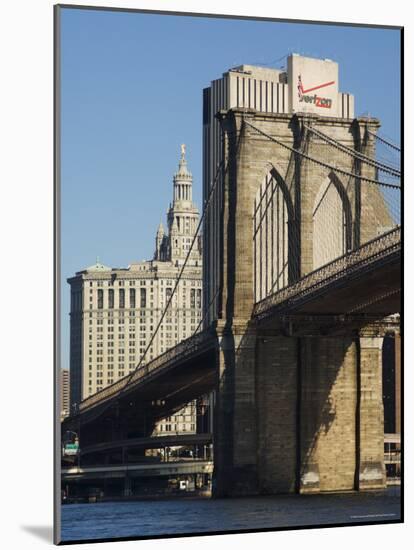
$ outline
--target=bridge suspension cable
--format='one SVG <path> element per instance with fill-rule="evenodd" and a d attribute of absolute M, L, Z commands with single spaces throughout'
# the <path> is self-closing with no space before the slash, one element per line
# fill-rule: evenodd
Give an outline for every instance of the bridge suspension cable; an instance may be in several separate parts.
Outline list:
<path fill-rule="evenodd" d="M 303 269 L 316 269 L 357 249 L 361 246 L 399 226 L 400 220 L 400 185 L 360 175 L 349 152 L 329 143 L 336 150 L 333 156 L 338 164 L 334 165 L 311 155 L 314 132 L 307 126 L 298 147 L 293 147 L 261 131 L 245 119 L 244 123 L 290 152 L 288 163 L 283 153 L 280 158 L 281 165 L 268 160 L 268 169 L 257 192 L 254 207 L 253 245 L 254 249 L 254 285 L 256 302 L 262 300 L 299 280 Z M 300 243 L 303 236 L 304 227 L 295 205 L 300 203 L 301 187 L 298 183 L 298 175 L 308 162 L 322 167 L 326 170 L 312 170 L 313 177 L 320 178 L 319 190 L 310 203 L 310 221 L 314 244 L 311 248 L 311 256 L 305 260 L 308 267 L 303 268 Z M 263 166 L 263 161 L 252 158 L 249 163 Z M 326 157 L 329 158 L 329 151 L 325 151 Z M 355 166 L 350 171 L 347 166 Z"/>
<path fill-rule="evenodd" d="M 332 165 L 310 156 L 307 154 L 284 143 L 276 138 L 268 134 L 256 127 L 246 120 L 244 123 L 260 134 L 284 148 L 303 157 L 312 162 L 320 165 L 333 171 L 349 177 L 354 178 L 371 183 L 381 186 L 400 190 L 401 186 L 396 184 L 386 183 L 376 179 L 367 177 L 362 175 L 350 172 L 336 166 Z"/>
<path fill-rule="evenodd" d="M 376 139 L 384 144 L 397 151 L 399 152 L 402 150 L 398 146 L 385 139 L 377 134 L 374 133 L 368 130 L 366 131 Z"/>
<path fill-rule="evenodd" d="M 402 172 L 384 163 L 379 162 L 364 154 L 351 148 L 344 145 L 323 133 L 308 125 L 304 125 L 307 130 L 313 133 L 319 137 L 326 142 L 329 143 L 338 149 L 341 150 L 349 155 L 362 161 L 384 172 L 396 177 L 400 177 Z M 368 132 L 372 135 L 376 135 L 370 132 Z"/>

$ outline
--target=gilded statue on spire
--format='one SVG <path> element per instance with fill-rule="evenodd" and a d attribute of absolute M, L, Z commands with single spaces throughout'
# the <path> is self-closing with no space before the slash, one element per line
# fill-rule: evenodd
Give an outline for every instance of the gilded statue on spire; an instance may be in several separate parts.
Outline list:
<path fill-rule="evenodd" d="M 186 146 L 185 144 L 181 144 L 181 158 L 184 159 L 186 151 Z"/>

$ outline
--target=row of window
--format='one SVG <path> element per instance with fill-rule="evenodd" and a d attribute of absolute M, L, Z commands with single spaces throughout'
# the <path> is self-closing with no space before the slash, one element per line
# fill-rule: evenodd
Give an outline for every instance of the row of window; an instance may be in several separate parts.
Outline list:
<path fill-rule="evenodd" d="M 104 320 L 108 319 L 108 325 L 113 325 L 115 320 L 123 321 L 129 318 L 130 322 L 135 323 L 135 318 L 139 318 L 142 322 L 146 320 L 148 321 L 148 317 L 150 316 L 150 322 L 153 322 L 153 317 L 154 313 L 158 319 L 157 311 L 151 310 L 147 312 L 145 311 L 140 311 L 140 315 L 135 315 L 135 311 L 128 311 L 129 314 L 125 316 L 123 311 L 119 312 L 119 316 L 114 318 L 111 314 L 113 312 L 108 312 L 108 317 L 103 317 L 102 313 L 98 312 L 96 319 L 96 325 L 104 325 Z M 170 311 L 166 313 L 164 318 L 168 320 L 176 319 L 182 316 L 183 318 L 193 316 L 201 316 L 201 310 L 187 309 L 181 308 L 177 308 L 174 311 Z M 90 313 L 90 324 L 92 324 L 93 317 Z"/>
<path fill-rule="evenodd" d="M 190 294 L 190 306 L 192 309 L 196 308 L 201 308 L 201 289 L 191 289 Z M 81 309 L 81 297 L 80 293 L 72 293 L 72 302 L 71 306 L 73 312 Z M 136 289 L 132 288 L 129 291 L 129 308 L 134 309 L 137 307 L 136 296 Z M 141 288 L 140 293 L 139 308 L 147 308 L 147 292 L 145 288 Z M 125 309 L 125 289 L 120 288 L 118 292 L 118 309 Z M 114 309 L 115 305 L 115 289 L 108 289 L 108 309 Z M 104 289 L 98 289 L 97 302 L 98 309 L 104 309 Z M 171 301 L 172 291 L 172 287 L 167 287 L 165 290 L 165 307 Z M 90 309 L 92 309 L 92 303 L 93 299 L 90 295 Z"/>
<path fill-rule="evenodd" d="M 113 310 L 115 302 L 115 289 L 108 289 L 108 308 Z M 129 291 L 129 308 L 136 308 L 136 289 L 132 288 Z M 121 310 L 125 308 L 125 289 L 121 288 L 118 294 L 118 306 Z M 147 301 L 146 289 L 141 287 L 140 292 L 140 307 L 145 309 Z M 98 309 L 103 309 L 104 305 L 104 289 L 98 289 Z"/>
<path fill-rule="evenodd" d="M 117 284 L 110 281 L 97 281 L 95 283 L 98 288 L 106 286 L 106 282 L 110 286 Z M 171 280 L 155 279 L 155 281 L 159 281 L 160 285 L 166 284 L 170 286 L 174 284 L 175 281 Z M 140 286 L 144 286 L 148 284 L 152 286 L 154 284 L 154 280 L 140 280 Z M 193 286 L 201 286 L 201 281 L 192 281 L 188 283 Z M 120 280 L 117 283 L 119 287 L 124 287 L 126 281 Z M 137 283 L 138 287 L 138 281 L 130 280 L 128 282 L 129 286 L 133 286 Z M 187 281 L 184 279 L 181 281 L 183 286 L 186 286 Z M 89 286 L 92 287 L 94 286 L 94 282 L 90 280 Z"/>
<path fill-rule="evenodd" d="M 159 427 L 159 431 L 164 431 L 168 432 L 175 431 L 195 431 L 195 424 L 181 424 L 176 424 L 170 425 L 172 424 L 163 425 L 165 424 L 160 424 Z"/>

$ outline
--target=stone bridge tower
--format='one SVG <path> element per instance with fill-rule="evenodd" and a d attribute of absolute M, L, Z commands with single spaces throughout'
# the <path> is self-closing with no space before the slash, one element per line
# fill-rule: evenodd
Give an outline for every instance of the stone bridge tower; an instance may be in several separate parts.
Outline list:
<path fill-rule="evenodd" d="M 333 336 L 316 326 L 309 332 L 276 331 L 271 325 L 260 325 L 252 320 L 253 305 L 270 293 L 287 286 L 335 258 L 357 248 L 377 235 L 379 230 L 392 222 L 381 195 L 376 188 L 354 180 L 353 185 L 323 164 L 305 162 L 305 157 L 293 152 L 299 150 L 309 157 L 320 159 L 343 171 L 375 179 L 375 167 L 364 165 L 320 138 L 318 131 L 349 148 L 374 157 L 373 140 L 368 131 L 374 134 L 380 125 L 376 119 L 353 119 L 349 110 L 345 114 L 343 96 L 336 90 L 333 101 L 324 96 L 325 108 L 299 111 L 292 91 L 286 95 L 286 112 L 269 112 L 269 102 L 266 110 L 236 105 L 216 113 L 223 136 L 220 154 L 225 168 L 216 200 L 221 206 L 219 220 L 215 211 L 218 236 L 220 271 L 209 265 L 219 283 L 215 320 L 219 339 L 218 364 L 218 383 L 215 424 L 215 476 L 213 489 L 216 496 L 265 493 L 306 492 L 382 488 L 385 483 L 383 456 L 383 416 L 381 374 L 381 338 L 371 332 Z M 295 61 L 290 58 L 286 80 L 292 89 L 297 79 Z M 335 79 L 323 74 L 321 68 L 320 80 L 328 86 Z M 328 102 L 335 106 L 334 116 L 326 115 Z M 302 83 L 306 73 L 302 64 Z M 214 261 L 211 253 L 207 261 Z"/>

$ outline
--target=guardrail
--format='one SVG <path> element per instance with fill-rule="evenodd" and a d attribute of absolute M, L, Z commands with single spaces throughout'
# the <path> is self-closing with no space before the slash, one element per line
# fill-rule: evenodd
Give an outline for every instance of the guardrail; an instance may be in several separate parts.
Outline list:
<path fill-rule="evenodd" d="M 401 229 L 398 225 L 398 227 L 364 244 L 356 250 L 339 257 L 318 269 L 311 272 L 295 283 L 288 286 L 256 303 L 253 312 L 253 317 L 259 317 L 275 306 L 293 299 L 302 298 L 328 283 L 341 278 L 345 272 L 348 274 L 379 259 L 386 256 L 391 252 L 398 250 L 401 245 Z"/>

